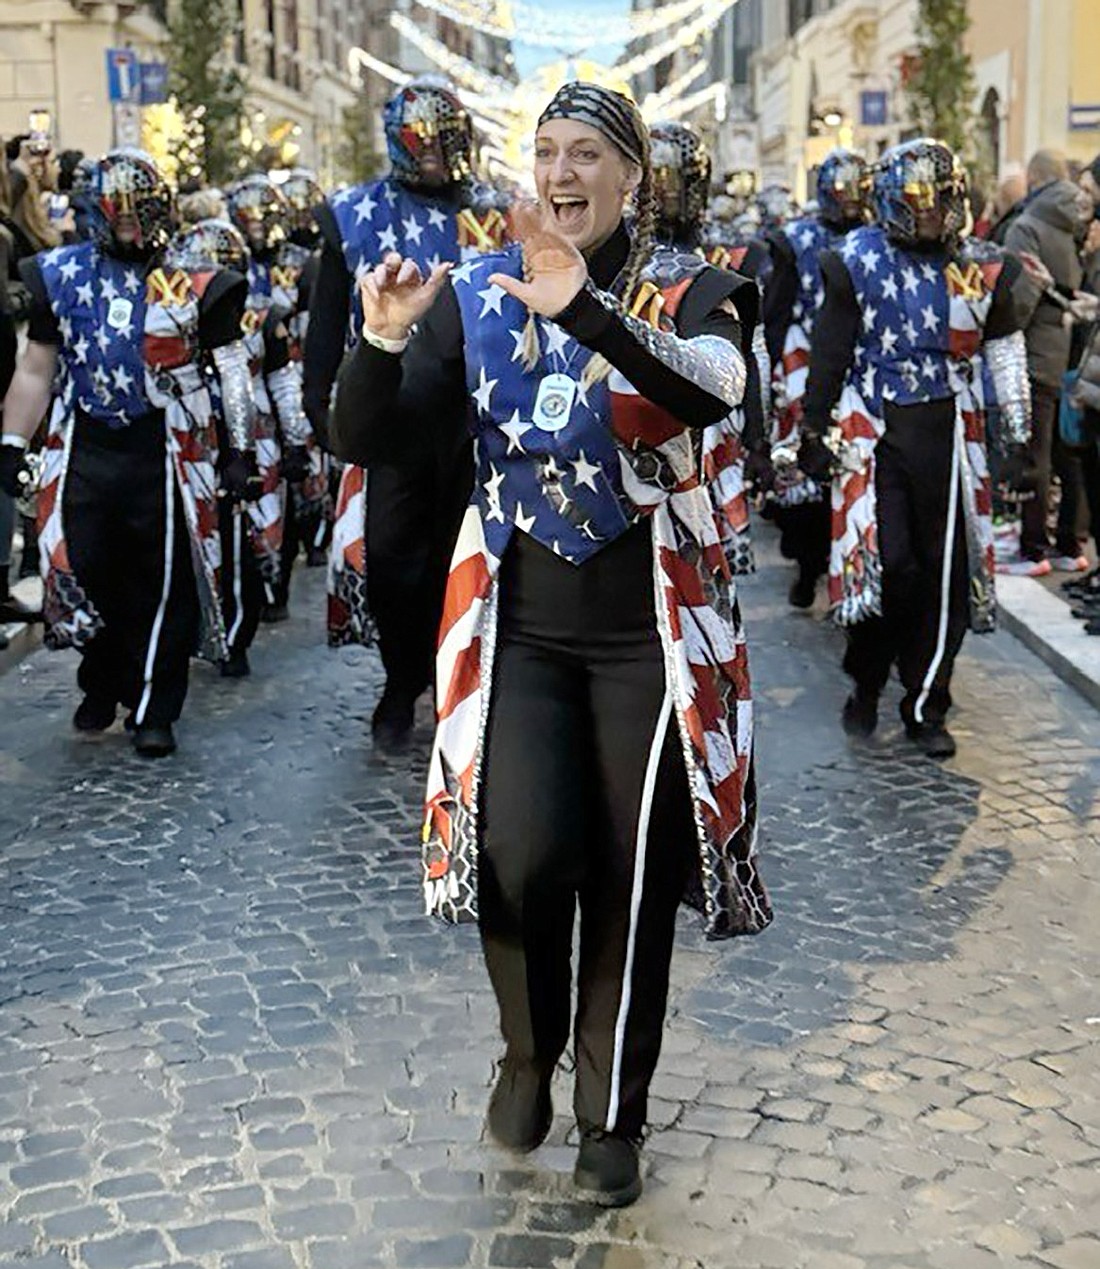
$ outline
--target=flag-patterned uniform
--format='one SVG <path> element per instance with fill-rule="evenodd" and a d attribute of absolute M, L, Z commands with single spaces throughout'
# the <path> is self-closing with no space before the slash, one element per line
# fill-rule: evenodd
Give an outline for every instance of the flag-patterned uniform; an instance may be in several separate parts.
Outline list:
<path fill-rule="evenodd" d="M 657 614 L 699 832 L 699 869 L 707 931 L 712 938 L 754 932 L 770 922 L 770 907 L 755 862 L 756 816 L 752 708 L 744 630 L 723 547 L 720 519 L 701 471 L 701 437 L 640 396 L 620 374 L 586 385 L 583 374 L 592 354 L 551 321 L 537 321 L 540 359 L 533 371 L 523 371 L 520 354 L 527 309 L 487 279 L 495 271 L 521 276 L 519 247 L 480 262 L 468 262 L 451 274 L 461 313 L 479 472 L 454 553 L 440 632 L 437 668 L 438 727 L 430 770 L 424 840 L 425 897 L 428 911 L 453 921 L 475 918 L 479 790 L 493 671 L 500 562 L 513 532 L 523 532 L 578 565 L 640 520 L 648 519 L 653 537 Z M 705 266 L 699 257 L 657 253 L 633 305 L 638 331 L 670 330 L 679 303 Z M 725 396 L 733 406 L 744 387 L 744 360 L 731 344 L 712 335 L 679 344 L 689 368 L 728 376 Z M 536 408 L 541 384 L 551 374 L 572 381 L 572 404 L 550 419 Z"/>
<path fill-rule="evenodd" d="M 824 300 L 824 289 L 820 265 L 820 252 L 835 247 L 845 236 L 815 217 L 802 217 L 775 232 L 785 237 L 794 255 L 798 284 L 790 325 L 785 332 L 781 356 L 772 373 L 773 421 L 770 444 L 798 450 L 803 406 L 809 370 L 810 350 L 814 319 Z M 795 481 L 782 483 L 775 491 L 775 502 L 781 506 L 795 506 L 819 501 L 825 496 L 819 483 L 799 476 Z"/>
<path fill-rule="evenodd" d="M 457 209 L 454 201 L 413 192 L 391 177 L 385 178 L 338 193 L 329 202 L 342 241 L 345 264 L 353 280 L 348 337 L 349 347 L 357 341 L 363 319 L 357 284 L 389 251 L 415 261 L 425 275 L 442 262 L 453 262 L 500 249 L 507 236 L 506 218 L 496 208 L 467 206 Z M 368 478 L 364 469 L 345 466 L 338 491 L 329 569 L 328 640 L 333 647 L 355 642 L 372 643 L 377 633 L 367 603 L 366 562 L 366 505 Z"/>
<path fill-rule="evenodd" d="M 839 624 L 849 625 L 882 612 L 881 575 L 877 530 L 875 487 L 875 448 L 885 429 L 883 413 L 886 404 L 910 405 L 936 399 L 956 400 L 956 437 L 970 577 L 971 629 L 981 633 L 994 624 L 992 498 L 986 451 L 981 349 L 984 326 L 1003 264 L 998 258 L 978 262 L 964 255 L 949 262 L 924 260 L 896 248 L 879 225 L 852 230 L 840 250 L 862 314 L 862 327 L 838 409 L 842 467 L 832 484 L 832 541 L 829 582 L 830 605 Z"/>
<path fill-rule="evenodd" d="M 203 618 L 198 653 L 214 661 L 226 656 L 218 583 L 221 560 L 216 507 L 217 439 L 210 393 L 199 363 L 199 304 L 214 273 L 154 270 L 146 279 L 137 268 L 101 254 L 92 242 L 48 251 L 39 257 L 43 280 L 62 338 L 58 389 L 50 415 L 38 507 L 39 544 L 45 588 L 46 642 L 51 648 L 84 647 L 104 623 L 74 573 L 68 553 L 63 510 L 65 486 L 77 409 L 106 426 L 124 426 L 158 408 L 164 411 L 168 455 L 184 509 Z"/>
<path fill-rule="evenodd" d="M 248 353 L 255 406 L 255 450 L 262 491 L 260 498 L 246 504 L 252 546 L 263 580 L 271 585 L 278 582 L 281 570 L 281 551 L 284 527 L 286 492 L 280 469 L 281 449 L 276 416 L 264 376 L 265 328 L 274 305 L 272 265 L 252 259 L 248 271 L 249 293 L 242 322 L 243 339 Z"/>

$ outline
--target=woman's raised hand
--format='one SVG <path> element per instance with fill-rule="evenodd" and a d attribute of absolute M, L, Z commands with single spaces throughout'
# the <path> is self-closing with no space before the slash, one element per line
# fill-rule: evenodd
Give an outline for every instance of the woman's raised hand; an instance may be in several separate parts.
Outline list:
<path fill-rule="evenodd" d="M 559 232 L 550 219 L 550 214 L 533 202 L 518 206 L 513 217 L 515 235 L 522 242 L 527 280 L 521 281 L 508 275 L 493 273 L 488 280 L 522 302 L 533 312 L 552 319 L 562 312 L 583 288 L 588 276 L 587 266 L 581 252 Z"/>
<path fill-rule="evenodd" d="M 386 255 L 381 263 L 363 276 L 360 282 L 360 294 L 365 328 L 382 338 L 400 340 L 408 336 L 412 328 L 425 314 L 442 288 L 452 266 L 449 262 L 437 265 L 425 280 L 415 260 L 403 259 L 396 251 Z"/>

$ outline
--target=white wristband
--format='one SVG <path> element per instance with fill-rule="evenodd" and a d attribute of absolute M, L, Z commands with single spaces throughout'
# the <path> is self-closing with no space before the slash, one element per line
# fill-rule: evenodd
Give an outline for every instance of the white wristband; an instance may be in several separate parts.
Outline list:
<path fill-rule="evenodd" d="M 362 328 L 362 337 L 370 345 L 390 354 L 402 354 L 409 343 L 410 336 L 408 335 L 400 339 L 389 339 L 379 335 L 372 331 L 364 324 Z"/>
<path fill-rule="evenodd" d="M 0 445 L 13 447 L 25 451 L 29 448 L 29 440 L 20 434 L 5 432 L 0 435 Z"/>

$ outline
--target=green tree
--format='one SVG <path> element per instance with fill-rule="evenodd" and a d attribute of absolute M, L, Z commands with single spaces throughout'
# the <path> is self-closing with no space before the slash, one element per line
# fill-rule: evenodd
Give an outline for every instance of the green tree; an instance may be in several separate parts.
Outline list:
<path fill-rule="evenodd" d="M 976 84 L 971 58 L 963 43 L 970 24 L 966 0 L 920 0 L 916 28 L 919 51 L 906 87 L 914 120 L 925 134 L 939 137 L 957 151 L 966 154 L 970 148 L 973 107 Z"/>
<path fill-rule="evenodd" d="M 181 179 L 193 175 L 219 185 L 239 174 L 242 151 L 240 138 L 246 83 L 242 69 L 230 59 L 228 48 L 236 29 L 236 15 L 228 0 L 176 0 L 169 21 L 169 86 L 187 126 L 185 136 L 177 148 Z"/>
<path fill-rule="evenodd" d="M 336 149 L 336 164 L 343 178 L 353 184 L 360 184 L 382 175 L 387 166 L 386 156 L 379 153 L 375 146 L 375 125 L 379 110 L 379 104 L 361 88 L 355 102 L 343 110 L 343 135 Z"/>

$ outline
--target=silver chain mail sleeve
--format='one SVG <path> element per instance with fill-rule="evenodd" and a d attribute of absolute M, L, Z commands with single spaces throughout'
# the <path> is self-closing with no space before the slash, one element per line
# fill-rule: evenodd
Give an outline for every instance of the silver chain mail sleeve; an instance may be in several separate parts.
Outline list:
<path fill-rule="evenodd" d="M 253 398 L 251 374 L 247 352 L 243 342 L 238 340 L 214 349 L 213 358 L 220 382 L 222 406 L 226 429 L 232 447 L 242 452 L 252 451 L 254 440 L 255 403 Z"/>
<path fill-rule="evenodd" d="M 772 371 L 771 363 L 766 341 L 764 326 L 762 322 L 758 322 L 754 329 L 752 341 L 752 352 L 757 364 L 760 381 L 760 390 L 762 418 L 767 421 L 770 416 L 770 390 Z"/>
<path fill-rule="evenodd" d="M 1028 376 L 1025 336 L 1020 330 L 1010 335 L 988 340 L 983 344 L 983 352 L 994 387 L 995 401 L 991 404 L 997 407 L 1000 415 L 999 442 L 1002 447 L 1018 444 L 1027 444 L 1030 439 L 1032 418 L 1030 383 Z"/>
<path fill-rule="evenodd" d="M 684 339 L 673 333 L 658 330 L 639 318 L 623 314 L 614 297 L 597 289 L 588 282 L 591 292 L 602 306 L 615 313 L 626 326 L 637 342 L 657 360 L 686 380 L 695 384 L 726 404 L 731 410 L 743 401 L 747 377 L 745 362 L 739 350 L 727 340 L 715 335 L 705 335 Z"/>
<path fill-rule="evenodd" d="M 301 381 L 294 365 L 289 364 L 267 375 L 266 382 L 271 399 L 274 405 L 285 442 L 289 446 L 301 447 L 307 444 L 311 435 L 311 429 L 303 409 Z"/>

